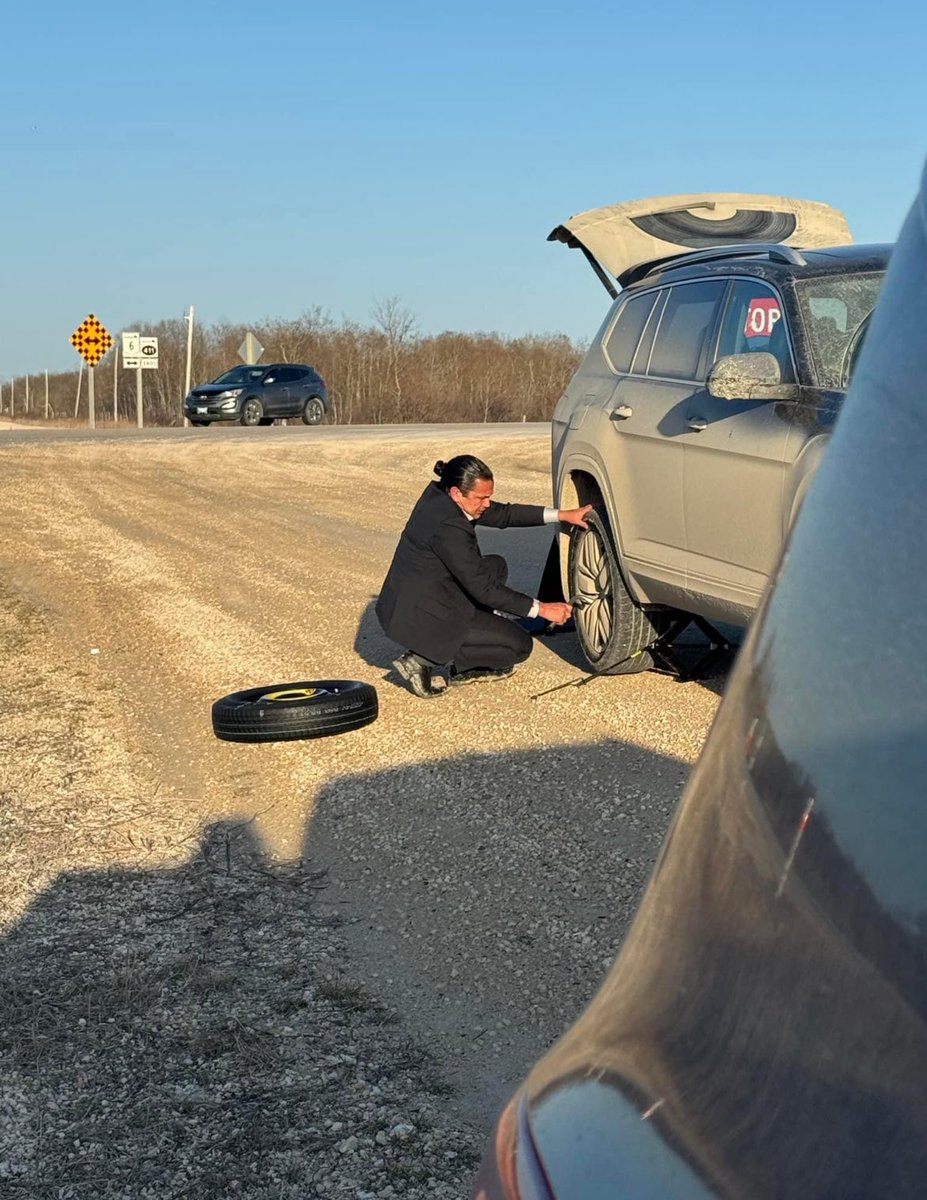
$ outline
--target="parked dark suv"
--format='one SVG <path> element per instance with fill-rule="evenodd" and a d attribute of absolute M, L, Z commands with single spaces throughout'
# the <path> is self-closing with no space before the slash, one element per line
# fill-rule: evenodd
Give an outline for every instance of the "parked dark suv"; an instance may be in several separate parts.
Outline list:
<path fill-rule="evenodd" d="M 242 365 L 225 372 L 212 382 L 194 388 L 184 400 L 184 416 L 195 426 L 206 426 L 216 421 L 237 422 L 245 426 L 271 425 L 274 419 L 300 417 L 305 424 L 318 425 L 330 411 L 330 403 L 324 379 L 312 367 L 302 364 L 288 364 Z"/>
<path fill-rule="evenodd" d="M 552 417 L 554 497 L 560 508 L 594 503 L 600 522 L 560 547 L 565 593 L 588 601 L 576 614 L 577 632 L 588 663 L 598 672 L 631 673 L 653 665 L 646 648 L 679 611 L 744 626 L 756 609 L 833 428 L 883 280 L 890 247 L 852 245 L 843 215 L 821 203 L 741 195 L 670 197 L 593 210 L 556 227 L 550 237 L 582 249 L 616 301 Z"/>

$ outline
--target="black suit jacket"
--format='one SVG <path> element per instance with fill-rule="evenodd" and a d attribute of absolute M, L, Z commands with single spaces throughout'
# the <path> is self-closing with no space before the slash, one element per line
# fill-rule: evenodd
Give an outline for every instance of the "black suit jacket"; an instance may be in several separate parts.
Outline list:
<path fill-rule="evenodd" d="M 532 598 L 501 583 L 482 557 L 475 531 L 476 524 L 497 528 L 537 526 L 545 523 L 543 506 L 492 503 L 477 522 L 470 521 L 449 495 L 435 483 L 429 484 L 419 498 L 402 533 L 376 605 L 376 613 L 388 637 L 434 661 L 443 663 L 453 661 L 477 605 L 526 617 L 533 602 Z"/>

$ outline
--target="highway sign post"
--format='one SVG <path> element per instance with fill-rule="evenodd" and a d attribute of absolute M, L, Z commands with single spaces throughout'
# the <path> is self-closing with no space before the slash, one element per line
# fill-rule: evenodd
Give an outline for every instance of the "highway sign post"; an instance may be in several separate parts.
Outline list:
<path fill-rule="evenodd" d="M 77 350 L 88 369 L 88 400 L 90 429 L 95 429 L 94 368 L 105 355 L 113 344 L 113 338 L 98 319 L 90 313 L 72 334 L 69 340 L 72 346 Z"/>
<path fill-rule="evenodd" d="M 194 322 L 194 307 L 192 303 L 184 313 L 184 320 L 187 325 L 187 333 L 184 399 L 189 394 L 191 386 L 192 346 Z M 189 427 L 189 419 L 184 415 L 183 421 L 184 427 Z"/>
<path fill-rule="evenodd" d="M 138 428 L 143 428 L 143 394 L 141 368 L 139 360 L 140 344 L 140 334 L 136 331 L 122 331 L 122 356 L 124 369 L 136 369 L 136 396 L 137 424 Z"/>
<path fill-rule="evenodd" d="M 143 427 L 143 396 L 142 371 L 146 369 L 157 369 L 159 364 L 159 353 L 158 338 L 141 336 L 137 331 L 127 332 L 122 333 L 122 352 L 124 369 L 136 369 L 137 412 L 137 424 L 139 428 Z"/>

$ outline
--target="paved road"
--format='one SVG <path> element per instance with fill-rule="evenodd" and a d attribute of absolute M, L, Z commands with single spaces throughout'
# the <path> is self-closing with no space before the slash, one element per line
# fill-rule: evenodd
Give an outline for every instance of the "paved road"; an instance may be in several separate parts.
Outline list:
<path fill-rule="evenodd" d="M 54 441 L 65 444 L 151 441 L 164 442 L 186 439 L 207 444 L 206 439 L 223 439 L 222 445 L 244 444 L 264 448 L 292 443 L 295 438 L 321 443 L 376 439 L 383 441 L 409 443 L 425 440 L 441 440 L 445 432 L 452 438 L 462 436 L 469 440 L 475 435 L 482 445 L 508 441 L 515 434 L 549 440 L 549 425 L 542 423 L 499 424 L 385 425 L 372 426 L 354 425 L 308 427 L 298 421 L 258 429 L 242 427 L 236 424 L 214 424 L 208 428 L 113 426 L 100 423 L 94 431 L 83 425 L 65 428 L 38 422 L 31 424 L 0 417 L 0 446 L 7 440 L 22 444 L 36 444 Z"/>
<path fill-rule="evenodd" d="M 546 426 L 421 427 L 0 432 L 0 592 L 10 613 L 28 609 L 45 623 L 44 653 L 71 670 L 84 724 L 97 723 L 96 787 L 117 787 L 157 798 L 150 806 L 188 824 L 194 841 L 209 824 L 229 818 L 252 820 L 269 856 L 281 862 L 305 855 L 330 874 L 319 903 L 346 922 L 352 977 L 398 1013 L 415 1039 L 431 1049 L 454 1086 L 447 1105 L 484 1128 L 522 1072 L 580 1010 L 599 982 L 640 894 L 687 774 L 716 708 L 721 682 L 680 684 L 659 675 L 604 679 L 534 697 L 584 674 L 575 638 L 567 633 L 542 643 L 511 681 L 460 689 L 432 704 L 409 695 L 387 672 L 395 648 L 381 635 L 371 608 L 399 531 L 436 458 L 467 450 L 481 454 L 495 469 L 499 498 L 544 503 L 550 498 Z M 211 735 L 208 706 L 219 695 L 250 684 L 328 677 L 366 678 L 379 688 L 382 716 L 370 728 L 326 741 L 246 747 L 217 742 Z M 531 591 L 541 572 L 549 531 L 496 531 L 487 544 L 509 556 L 514 584 Z M 160 844 L 153 824 L 145 862 L 157 867 Z M 32 705 L 41 701 L 43 677 L 38 663 Z"/>

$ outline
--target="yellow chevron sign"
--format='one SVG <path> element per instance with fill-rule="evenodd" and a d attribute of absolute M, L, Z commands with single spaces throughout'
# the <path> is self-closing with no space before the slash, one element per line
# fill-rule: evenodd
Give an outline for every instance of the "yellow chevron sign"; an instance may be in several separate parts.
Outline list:
<path fill-rule="evenodd" d="M 113 338 L 98 319 L 91 313 L 72 334 L 69 341 L 89 366 L 94 366 L 102 359 L 113 344 Z"/>

